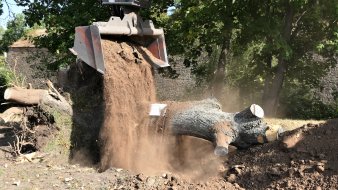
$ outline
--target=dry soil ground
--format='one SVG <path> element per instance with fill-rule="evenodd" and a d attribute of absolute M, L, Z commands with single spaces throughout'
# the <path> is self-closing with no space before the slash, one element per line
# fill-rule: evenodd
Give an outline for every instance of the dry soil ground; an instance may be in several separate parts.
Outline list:
<path fill-rule="evenodd" d="M 185 179 L 181 176 L 164 171 L 159 171 L 158 175 L 154 176 L 147 176 L 144 174 L 113 168 L 108 170 L 103 173 L 97 173 L 97 166 L 84 166 L 76 163 L 70 164 L 68 160 L 68 155 L 58 151 L 49 151 L 49 153 L 40 153 L 30 162 L 26 160 L 15 160 L 6 152 L 0 150 L 0 188 L 3 189 L 317 189 L 338 189 L 338 120 L 332 120 L 322 124 L 307 124 L 293 131 L 287 131 L 280 140 L 270 143 L 253 147 L 247 150 L 239 150 L 224 161 L 224 169 L 217 175 L 199 181 L 197 180 Z M 0 131 L 3 134 L 9 130 L 2 127 Z M 296 128 L 301 126 L 291 126 L 289 127 Z M 289 139 L 283 143 L 282 139 Z M 278 122 L 286 122 L 281 120 Z"/>

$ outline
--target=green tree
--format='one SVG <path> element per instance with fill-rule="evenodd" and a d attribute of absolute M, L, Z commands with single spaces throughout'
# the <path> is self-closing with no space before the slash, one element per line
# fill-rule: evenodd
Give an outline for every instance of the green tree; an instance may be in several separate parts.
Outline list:
<path fill-rule="evenodd" d="M 259 68 L 262 72 L 257 74 L 258 78 L 263 76 L 264 80 L 263 106 L 269 115 L 275 115 L 279 104 L 280 95 L 285 85 L 290 86 L 302 86 L 306 85 L 310 89 L 318 84 L 318 80 L 333 63 L 333 54 L 324 54 L 318 51 L 317 46 L 325 41 L 332 38 L 332 36 L 337 29 L 336 18 L 338 17 L 337 12 L 337 4 L 335 0 L 321 1 L 289 0 L 282 0 L 280 1 L 266 1 L 253 7 L 256 11 L 248 14 L 252 18 L 246 20 L 246 27 L 243 27 L 241 37 L 243 42 L 258 42 L 263 43 L 263 46 L 253 58 L 254 62 L 253 67 Z M 324 63 L 320 63 L 313 56 L 323 56 L 328 58 Z"/>
<path fill-rule="evenodd" d="M 4 14 L 3 13 L 3 3 L 4 2 L 0 1 L 0 15 Z"/>
<path fill-rule="evenodd" d="M 174 53 L 183 53 L 186 59 L 185 64 L 194 66 L 193 71 L 203 75 L 214 75 L 208 78 L 217 91 L 222 87 L 225 77 L 229 82 L 238 86 L 245 94 L 250 94 L 249 88 L 259 92 L 263 91 L 263 104 L 267 112 L 271 115 L 275 115 L 279 102 L 279 97 L 284 85 L 298 84 L 298 86 L 305 85 L 312 87 L 318 83 L 318 79 L 323 75 L 330 64 L 321 64 L 312 57 L 319 54 L 316 47 L 320 44 L 333 42 L 328 40 L 334 33 L 337 15 L 337 4 L 335 0 L 322 1 L 310 0 L 284 0 L 274 1 L 270 0 L 262 1 L 253 0 L 233 1 L 187 1 L 181 0 L 176 12 L 170 19 L 170 25 L 167 29 L 169 33 L 169 46 Z M 199 60 L 200 56 L 205 56 L 206 59 Z M 205 52 L 209 53 L 207 56 L 201 55 Z M 221 80 L 221 85 L 214 85 Z M 322 56 L 331 57 L 326 55 Z"/>
<path fill-rule="evenodd" d="M 25 35 L 27 29 L 25 25 L 26 25 L 25 19 L 23 14 L 18 14 L 12 20 L 8 21 L 7 25 L 7 29 L 4 32 L 0 41 L 0 52 L 2 53 L 8 51 L 9 46 L 13 44 L 16 41 L 21 38 Z"/>
<path fill-rule="evenodd" d="M 211 79 L 211 89 L 216 97 L 220 98 L 225 79 L 225 68 L 230 58 L 231 43 L 233 38 L 233 31 L 238 27 L 237 16 L 241 10 L 238 8 L 243 5 L 241 1 L 223 0 L 225 1 L 195 1 L 181 0 L 177 6 L 176 12 L 171 16 L 169 24 L 171 24 L 167 27 L 168 33 L 169 48 L 173 54 L 183 54 L 185 58 L 184 64 L 187 66 L 192 66 L 194 72 L 204 72 L 198 65 L 198 60 L 206 51 L 207 57 L 213 56 L 218 58 L 212 60 L 216 60 L 214 67 L 208 67 L 209 69 L 213 68 Z M 220 50 L 217 55 L 213 54 L 215 49 Z"/>
<path fill-rule="evenodd" d="M 1 26 L 0 27 L 0 40 L 2 39 L 4 32 L 5 34 L 5 29 Z"/>

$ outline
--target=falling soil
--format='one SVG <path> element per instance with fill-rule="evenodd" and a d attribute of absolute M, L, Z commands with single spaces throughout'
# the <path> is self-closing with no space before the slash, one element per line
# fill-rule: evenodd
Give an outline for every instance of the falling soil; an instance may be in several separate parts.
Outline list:
<path fill-rule="evenodd" d="M 104 123 L 100 133 L 101 159 L 100 165 L 102 172 L 112 166 L 133 170 L 152 173 L 154 171 L 160 171 L 167 162 L 166 150 L 165 146 L 158 145 L 158 140 L 153 133 L 156 131 L 149 126 L 150 121 L 148 116 L 151 104 L 156 102 L 156 95 L 151 65 L 143 59 L 142 53 L 146 50 L 139 51 L 135 46 L 124 42 L 120 43 L 108 40 L 102 40 L 106 71 L 104 77 L 104 94 L 105 110 Z"/>
<path fill-rule="evenodd" d="M 105 106 L 103 127 L 100 132 L 100 141 L 101 153 L 100 170 L 103 171 L 111 167 L 118 167 L 130 170 L 134 172 L 141 172 L 145 174 L 160 174 L 164 172 L 173 172 L 190 179 L 197 180 L 206 179 L 217 175 L 219 166 L 222 162 L 213 153 L 213 146 L 211 142 L 205 141 L 190 137 L 175 137 L 167 134 L 162 124 L 166 122 L 149 116 L 150 105 L 156 102 L 156 94 L 153 76 L 152 67 L 143 57 L 148 55 L 143 55 L 147 50 L 141 47 L 123 42 L 119 43 L 114 41 L 104 40 L 103 45 L 106 69 L 104 76 L 103 83 L 104 88 L 103 93 Z M 171 106 L 172 110 L 181 109 L 185 106 L 179 107 Z M 165 103 L 172 104 L 170 101 Z M 186 106 L 191 105 L 188 102 Z M 172 117 L 169 113 L 168 117 Z"/>

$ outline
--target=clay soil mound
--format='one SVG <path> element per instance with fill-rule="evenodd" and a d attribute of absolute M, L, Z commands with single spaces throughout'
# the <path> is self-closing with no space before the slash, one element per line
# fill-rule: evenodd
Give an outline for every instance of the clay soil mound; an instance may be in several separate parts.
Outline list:
<path fill-rule="evenodd" d="M 226 178 L 234 181 L 246 189 L 338 189 L 338 119 L 331 120 L 323 124 L 308 124 L 296 130 L 287 132 L 283 135 L 282 139 L 278 141 L 260 146 L 253 147 L 247 150 L 240 151 L 228 160 L 229 170 L 226 175 Z"/>

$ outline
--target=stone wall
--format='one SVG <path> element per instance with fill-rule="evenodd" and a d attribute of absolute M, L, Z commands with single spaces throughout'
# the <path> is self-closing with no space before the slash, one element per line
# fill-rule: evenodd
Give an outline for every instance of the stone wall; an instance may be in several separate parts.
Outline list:
<path fill-rule="evenodd" d="M 47 49 L 42 48 L 28 47 L 11 47 L 8 52 L 6 60 L 12 69 L 15 70 L 16 74 L 22 78 L 23 78 L 26 84 L 31 83 L 34 88 L 40 88 L 45 87 L 45 80 L 48 79 L 55 83 L 56 81 L 56 72 L 48 70 L 48 63 L 52 63 L 54 59 L 53 56 L 49 53 Z"/>
<path fill-rule="evenodd" d="M 166 78 L 168 77 L 163 77 L 155 71 L 155 77 L 157 92 L 157 96 L 159 100 L 172 100 L 174 101 L 181 100 L 184 96 L 189 88 L 191 88 L 195 85 L 195 81 L 190 71 L 190 68 L 186 68 L 183 64 L 175 64 L 177 65 L 172 65 L 172 68 L 177 71 L 178 75 L 179 74 L 178 78 L 174 79 Z"/>
<path fill-rule="evenodd" d="M 31 83 L 34 88 L 45 88 L 45 80 L 48 79 L 52 81 L 53 83 L 57 83 L 57 78 L 61 79 L 64 77 L 57 77 L 57 72 L 51 71 L 47 69 L 49 63 L 50 63 L 54 60 L 53 56 L 49 53 L 47 49 L 42 48 L 28 47 L 11 47 L 8 52 L 7 57 L 7 61 L 12 69 L 15 69 L 16 73 L 25 79 L 25 83 Z M 192 88 L 195 84 L 193 77 L 190 71 L 190 68 L 186 68 L 183 64 L 177 64 L 172 66 L 180 76 L 178 78 L 174 79 L 163 77 L 155 70 L 155 78 L 157 91 L 159 100 L 178 100 L 182 99 L 186 92 L 188 88 Z M 63 73 L 61 72 L 59 75 Z"/>
<path fill-rule="evenodd" d="M 321 79 L 320 88 L 321 89 L 316 90 L 316 95 L 323 103 L 328 104 L 338 103 L 338 62 L 337 65 L 329 70 L 329 72 Z"/>

